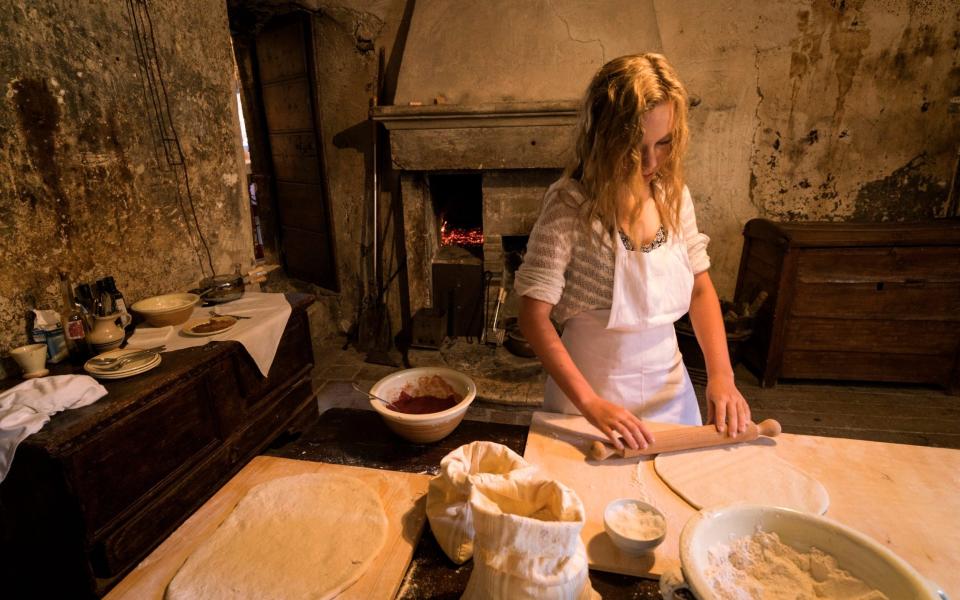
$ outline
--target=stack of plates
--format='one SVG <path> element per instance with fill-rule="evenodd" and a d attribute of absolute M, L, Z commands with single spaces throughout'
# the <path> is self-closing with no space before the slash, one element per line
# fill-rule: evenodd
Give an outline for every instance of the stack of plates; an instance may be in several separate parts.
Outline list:
<path fill-rule="evenodd" d="M 140 374 L 151 370 L 160 364 L 161 358 L 160 353 L 147 353 L 130 361 L 118 369 L 113 369 L 92 363 L 94 359 L 88 360 L 84 365 L 84 370 L 98 379 L 120 379 Z M 125 356 L 135 353 L 142 352 L 142 349 L 132 348 L 126 348 L 109 351 L 98 355 L 96 359 L 109 358 L 121 359 Z"/>

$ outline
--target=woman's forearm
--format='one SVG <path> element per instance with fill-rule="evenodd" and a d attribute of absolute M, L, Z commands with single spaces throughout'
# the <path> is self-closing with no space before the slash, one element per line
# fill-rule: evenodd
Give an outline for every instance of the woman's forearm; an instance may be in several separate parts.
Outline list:
<path fill-rule="evenodd" d="M 725 332 L 719 301 L 715 288 L 707 272 L 701 272 L 695 276 L 694 285 L 689 312 L 691 322 L 698 342 L 704 355 L 708 378 L 733 378 L 733 373 L 730 361 Z"/>
<path fill-rule="evenodd" d="M 519 323 L 521 331 L 542 362 L 544 368 L 574 405 L 583 413 L 585 404 L 589 403 L 595 396 L 594 391 L 572 360 L 549 318 L 550 312 L 553 308 L 550 304 L 524 296 L 521 300 Z"/>

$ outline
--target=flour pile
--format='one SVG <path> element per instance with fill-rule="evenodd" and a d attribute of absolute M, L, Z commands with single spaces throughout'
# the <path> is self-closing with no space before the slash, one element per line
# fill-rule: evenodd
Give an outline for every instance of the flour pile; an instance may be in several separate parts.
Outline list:
<path fill-rule="evenodd" d="M 809 553 L 802 553 L 781 542 L 777 534 L 759 531 L 750 536 L 738 539 L 729 544 L 719 544 L 708 551 L 709 566 L 705 575 L 716 596 L 722 600 L 800 600 L 804 599 L 889 600 L 886 596 L 838 567 L 836 558 L 812 547 Z"/>
<path fill-rule="evenodd" d="M 610 526 L 617 532 L 632 539 L 647 540 L 655 539 L 663 535 L 666 526 L 664 518 L 660 515 L 651 511 L 645 510 L 633 503 L 625 503 L 611 509 L 608 518 Z"/>

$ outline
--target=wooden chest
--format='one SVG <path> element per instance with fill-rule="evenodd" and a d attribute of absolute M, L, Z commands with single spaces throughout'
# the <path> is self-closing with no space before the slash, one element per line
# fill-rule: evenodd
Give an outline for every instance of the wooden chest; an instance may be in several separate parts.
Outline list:
<path fill-rule="evenodd" d="M 311 376 L 313 353 L 306 310 L 314 299 L 304 294 L 289 294 L 292 312 L 267 378 L 263 378 L 248 352 L 238 342 L 223 342 L 165 353 L 159 368 L 134 378 L 104 382 L 109 394 L 92 405 L 55 414 L 45 427 L 21 443 L 6 479 L 0 483 L 0 544 L 12 550 L 0 564 L 0 576 L 4 582 L 0 598 L 93 598 L 100 596 L 163 540 L 249 460 L 280 435 L 317 416 Z M 0 390 L 19 381 L 0 381 Z M 60 375 L 75 369 L 62 363 Z"/>
<path fill-rule="evenodd" d="M 887 382 L 932 383 L 956 392 L 960 387 L 958 363 L 960 356 L 960 221 L 954 219 L 921 223 L 776 223 L 761 218 L 747 222 L 735 296 L 736 303 L 752 301 L 762 289 L 770 296 L 758 312 L 753 335 L 744 351 L 744 361 L 760 378 L 763 386 L 773 385 L 778 378 Z"/>

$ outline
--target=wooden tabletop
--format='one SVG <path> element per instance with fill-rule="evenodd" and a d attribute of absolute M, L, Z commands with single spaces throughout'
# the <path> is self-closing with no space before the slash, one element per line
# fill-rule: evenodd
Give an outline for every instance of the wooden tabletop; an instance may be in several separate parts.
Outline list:
<path fill-rule="evenodd" d="M 331 409 L 323 413 L 315 425 L 295 439 L 283 440 L 264 454 L 272 456 L 435 475 L 439 470 L 440 460 L 453 449 L 473 441 L 484 440 L 502 444 L 523 455 L 529 427 L 464 420 L 450 436 L 434 444 L 412 444 L 394 435 L 374 411 L 353 409 Z M 398 600 L 451 599 L 461 597 L 472 571 L 472 560 L 460 566 L 449 560 L 437 543 L 429 527 L 425 527 L 397 596 Z M 591 570 L 591 584 L 605 599 L 660 600 L 658 583 L 654 580 Z"/>

